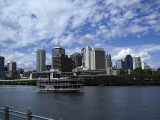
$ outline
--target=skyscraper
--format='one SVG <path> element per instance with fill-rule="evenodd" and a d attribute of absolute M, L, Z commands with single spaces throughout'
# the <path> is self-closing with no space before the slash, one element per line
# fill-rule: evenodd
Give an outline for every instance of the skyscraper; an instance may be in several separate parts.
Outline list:
<path fill-rule="evenodd" d="M 112 75 L 113 74 L 112 71 L 112 67 L 111 54 L 107 54 L 106 57 L 106 71 L 107 75 Z"/>
<path fill-rule="evenodd" d="M 4 57 L 2 56 L 0 56 L 0 73 L 4 71 Z"/>
<path fill-rule="evenodd" d="M 141 58 L 137 56 L 135 58 L 135 70 L 137 68 L 141 68 Z"/>
<path fill-rule="evenodd" d="M 16 72 L 16 66 L 17 68 L 16 62 L 12 61 L 10 61 L 9 64 L 9 72 L 13 72 L 11 73 Z"/>
<path fill-rule="evenodd" d="M 59 64 L 57 63 L 59 62 L 60 65 L 60 61 L 58 61 L 57 61 L 56 57 L 61 56 L 65 56 L 65 50 L 62 46 L 58 45 L 58 46 L 52 48 L 52 63 L 51 68 L 53 69 L 57 69 L 57 67 L 55 67 Z"/>
<path fill-rule="evenodd" d="M 147 63 L 146 62 L 142 62 L 142 67 L 143 71 L 144 69 L 147 65 Z"/>
<path fill-rule="evenodd" d="M 125 60 L 125 69 L 129 69 L 133 70 L 133 60 L 131 55 L 126 55 Z"/>
<path fill-rule="evenodd" d="M 125 62 L 122 60 L 118 60 L 116 63 L 116 69 L 124 69 L 125 67 Z"/>
<path fill-rule="evenodd" d="M 82 66 L 82 57 L 80 53 L 76 52 L 74 54 L 70 55 L 70 57 L 74 63 L 76 68 Z"/>
<path fill-rule="evenodd" d="M 61 54 L 61 55 L 65 55 L 65 50 L 62 46 L 58 45 L 58 46 L 52 48 L 52 56 L 57 56 Z"/>
<path fill-rule="evenodd" d="M 106 59 L 106 68 L 111 67 L 112 67 L 111 54 L 107 54 Z"/>
<path fill-rule="evenodd" d="M 92 48 L 91 55 L 91 70 L 105 70 L 106 66 L 105 53 L 104 49 L 102 48 Z"/>
<path fill-rule="evenodd" d="M 67 55 L 65 55 L 65 50 L 66 49 L 62 48 L 63 47 L 59 45 L 57 46 L 52 48 L 52 64 L 51 68 L 53 69 L 57 69 L 63 72 L 71 72 L 73 67 L 72 60 L 70 57 L 69 59 Z"/>
<path fill-rule="evenodd" d="M 89 71 L 91 68 L 91 50 L 92 50 L 89 46 L 85 46 L 87 47 L 81 49 L 82 59 L 82 66 L 86 67 Z"/>
<path fill-rule="evenodd" d="M 43 49 L 39 49 L 37 50 L 36 63 L 36 72 L 41 72 L 45 71 L 46 63 L 46 51 Z"/>

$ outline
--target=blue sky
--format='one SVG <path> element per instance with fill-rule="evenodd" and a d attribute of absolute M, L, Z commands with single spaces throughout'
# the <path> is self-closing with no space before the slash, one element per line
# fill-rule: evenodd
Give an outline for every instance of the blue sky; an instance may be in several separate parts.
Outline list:
<path fill-rule="evenodd" d="M 132 1 L 124 0 L 56 0 L 0 0 L 0 47 L 1 55 L 5 57 L 5 62 L 12 61 L 16 61 L 18 66 L 18 67 L 22 67 L 26 70 L 30 70 L 35 69 L 36 51 L 38 48 L 42 48 L 46 49 L 47 55 L 47 64 L 51 64 L 51 51 L 52 47 L 56 46 L 58 42 L 66 49 L 66 53 L 69 55 L 75 52 L 80 52 L 81 48 L 86 46 L 97 47 L 101 47 L 105 49 L 106 53 L 110 53 L 112 57 L 113 63 L 117 60 L 122 59 L 128 54 L 130 54 L 134 57 L 135 56 L 140 56 L 151 68 L 155 68 L 160 67 L 160 6 L 160 0 L 130 0 Z"/>

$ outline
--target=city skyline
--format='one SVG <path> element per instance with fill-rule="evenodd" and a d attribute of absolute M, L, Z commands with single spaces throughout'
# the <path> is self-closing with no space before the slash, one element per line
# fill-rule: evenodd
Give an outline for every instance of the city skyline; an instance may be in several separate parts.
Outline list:
<path fill-rule="evenodd" d="M 70 55 L 75 52 L 80 52 L 82 48 L 88 45 L 92 47 L 103 48 L 107 53 L 111 54 L 114 65 L 117 60 L 122 59 L 128 54 L 132 54 L 132 57 L 139 56 L 141 57 L 141 62 L 145 61 L 151 68 L 156 68 L 160 66 L 160 61 L 159 63 L 160 55 L 160 13 L 160 2 L 159 0 L 143 2 L 145 1 L 135 0 L 131 1 L 123 0 L 122 2 L 118 2 L 118 0 L 107 0 L 101 1 L 97 0 L 79 1 L 78 0 L 72 1 L 56 1 L 48 0 L 44 2 L 39 0 L 33 1 L 29 0 L 27 1 L 21 0 L 23 1 L 14 0 L 16 1 L 8 1 L 2 0 L 0 3 L 0 11 L 1 9 L 0 18 L 0 28 L 1 32 L 0 45 L 1 56 L 5 56 L 5 64 L 10 61 L 14 60 L 17 64 L 17 67 L 22 68 L 29 70 L 35 69 L 36 65 L 36 50 L 39 48 L 44 48 L 46 51 L 46 64 L 51 64 L 51 53 L 52 47 L 56 46 L 59 42 L 66 50 L 66 54 Z"/>
<path fill-rule="evenodd" d="M 139 60 L 142 58 L 138 56 L 133 57 L 131 54 L 127 54 L 124 58 L 117 60 L 113 66 L 112 64 L 112 60 L 111 58 L 111 54 L 105 54 L 105 52 L 103 48 L 92 48 L 89 46 L 87 46 L 81 49 L 81 53 L 77 52 L 74 52 L 69 58 L 68 55 L 65 55 L 65 50 L 59 43 L 58 45 L 52 48 L 52 60 L 51 62 L 52 64 L 48 65 L 46 63 L 46 50 L 41 48 L 37 49 L 36 54 L 36 67 L 31 70 L 36 70 L 38 72 L 42 72 L 46 70 L 47 69 L 46 66 L 52 66 L 51 69 L 55 69 L 53 67 L 53 61 L 53 57 L 63 56 L 72 60 L 72 63 L 76 61 L 72 59 L 72 55 L 77 54 L 79 54 L 80 55 L 82 60 L 81 59 L 82 64 L 80 67 L 84 66 L 83 67 L 89 70 L 94 70 L 93 67 L 93 66 L 97 64 L 94 63 L 96 58 L 99 61 L 98 58 L 104 56 L 104 61 L 99 63 L 101 63 L 101 65 L 99 64 L 98 66 L 100 65 L 102 68 L 102 66 L 106 68 L 103 70 L 105 70 L 109 67 L 111 67 L 115 69 L 126 69 L 127 66 L 127 69 L 132 69 L 141 68 L 147 65 L 148 69 L 153 69 L 148 66 L 146 62 Z M 96 56 L 92 55 L 95 51 L 96 49 L 96 53 L 97 52 L 101 52 L 101 55 L 98 57 L 94 57 Z M 124 66 L 123 67 L 119 67 L 121 63 L 117 63 L 120 61 L 124 62 Z M 6 66 L 5 64 L 3 66 L 3 67 L 7 66 L 10 62 L 14 62 L 13 61 L 9 61 Z M 0 56 L 0 57 L 4 58 L 4 63 L 5 63 L 5 58 L 4 56 Z M 140 65 L 143 63 L 145 63 L 145 65 Z M 139 59 L 138 63 L 137 62 L 137 58 Z M 22 68 L 19 68 L 24 70 L 23 66 Z M 104 62 L 106 62 L 103 65 L 102 64 Z M 131 56 L 131 60 L 129 60 L 130 58 Z M 56 65 L 57 66 L 59 64 L 56 64 Z M 96 54 L 98 55 L 100 53 Z M 76 65 L 76 63 L 73 64 Z M 138 64 L 138 68 L 137 65 L 137 63 Z M 111 62 L 111 63 L 107 63 L 110 62 Z M 57 60 L 55 61 L 57 62 Z M 43 65 L 43 69 L 42 67 Z M 19 69 L 18 67 L 17 69 Z M 102 55 L 103 54 L 105 55 Z"/>

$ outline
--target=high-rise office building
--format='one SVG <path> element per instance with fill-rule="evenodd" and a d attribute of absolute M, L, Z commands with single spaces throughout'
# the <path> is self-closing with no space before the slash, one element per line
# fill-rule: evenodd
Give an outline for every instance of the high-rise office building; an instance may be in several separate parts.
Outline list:
<path fill-rule="evenodd" d="M 17 68 L 16 62 L 12 61 L 10 61 L 9 64 L 9 72 L 13 72 L 11 73 L 16 72 L 16 66 Z"/>
<path fill-rule="evenodd" d="M 45 71 L 46 63 L 46 51 L 43 49 L 39 49 L 37 50 L 36 63 L 36 72 L 41 72 Z"/>
<path fill-rule="evenodd" d="M 104 49 L 102 48 L 92 48 L 88 46 L 85 46 L 87 47 L 81 49 L 82 59 L 82 66 L 83 66 L 89 70 L 105 70 L 106 66 L 105 53 Z"/>
<path fill-rule="evenodd" d="M 86 67 L 89 71 L 91 68 L 91 53 L 92 49 L 88 46 L 86 46 L 86 47 L 81 49 L 82 59 L 82 66 Z"/>
<path fill-rule="evenodd" d="M 63 55 L 59 54 L 59 56 L 52 57 L 52 69 L 59 70 L 63 72 L 72 72 L 73 67 L 72 60 L 70 57 L 69 59 L 67 55 Z"/>
<path fill-rule="evenodd" d="M 4 67 L 4 71 L 7 72 L 8 70 L 8 65 L 5 65 Z"/>
<path fill-rule="evenodd" d="M 129 69 L 133 70 L 133 60 L 131 55 L 126 55 L 125 60 L 125 69 Z"/>
<path fill-rule="evenodd" d="M 142 67 L 143 71 L 144 69 L 147 65 L 147 63 L 146 62 L 142 62 Z"/>
<path fill-rule="evenodd" d="M 54 58 L 60 56 L 65 56 L 65 50 L 62 46 L 58 45 L 58 46 L 52 48 L 52 63 L 51 68 L 54 69 L 56 67 L 52 65 L 56 65 L 58 61 L 53 61 Z"/>
<path fill-rule="evenodd" d="M 63 72 L 71 72 L 73 67 L 72 60 L 70 57 L 69 59 L 67 55 L 65 55 L 65 50 L 66 49 L 62 48 L 63 47 L 59 45 L 57 46 L 52 48 L 52 64 L 51 68 L 53 69 L 57 69 Z"/>
<path fill-rule="evenodd" d="M 135 58 L 135 70 L 137 68 L 141 68 L 141 58 L 137 56 Z"/>
<path fill-rule="evenodd" d="M 111 54 L 107 54 L 106 59 L 106 68 L 111 67 L 112 67 Z"/>
<path fill-rule="evenodd" d="M 80 53 L 76 52 L 74 54 L 70 55 L 70 57 L 74 63 L 74 64 L 76 68 L 82 66 L 82 57 Z"/>
<path fill-rule="evenodd" d="M 112 67 L 111 54 L 107 54 L 106 57 L 106 74 L 108 75 L 112 75 Z"/>
<path fill-rule="evenodd" d="M 125 67 L 125 62 L 122 60 L 118 60 L 116 63 L 116 69 L 124 69 Z"/>
<path fill-rule="evenodd" d="M 4 57 L 2 56 L 0 56 L 0 73 L 4 72 Z"/>
<path fill-rule="evenodd" d="M 91 55 L 91 70 L 105 70 L 106 68 L 106 67 L 105 52 L 103 48 L 92 48 Z"/>
<path fill-rule="evenodd" d="M 150 67 L 149 64 L 148 66 L 146 62 L 142 62 L 142 69 L 145 70 L 150 69 Z"/>

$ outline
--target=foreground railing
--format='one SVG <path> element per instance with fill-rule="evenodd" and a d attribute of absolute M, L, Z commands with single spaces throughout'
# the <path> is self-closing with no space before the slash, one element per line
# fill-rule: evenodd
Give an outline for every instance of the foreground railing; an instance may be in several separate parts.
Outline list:
<path fill-rule="evenodd" d="M 32 114 L 32 112 L 28 109 L 26 113 L 18 111 L 16 111 L 11 109 L 7 106 L 3 108 L 0 107 L 0 114 L 1 112 L 0 116 L 0 120 L 2 119 L 5 120 L 55 120 L 53 119 L 47 118 L 40 116 Z"/>

